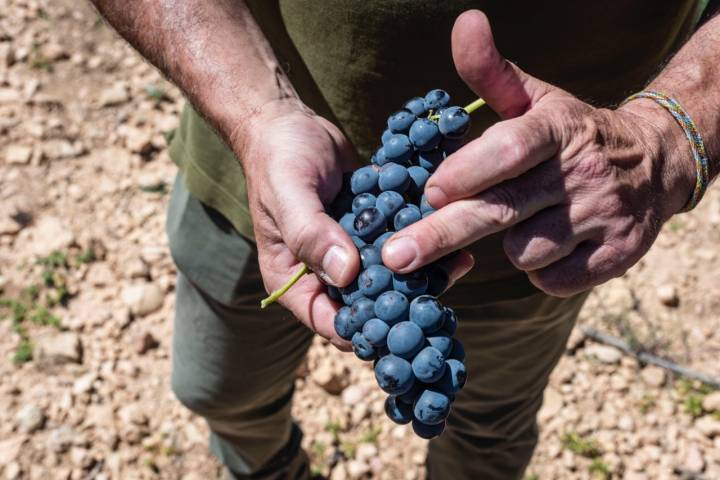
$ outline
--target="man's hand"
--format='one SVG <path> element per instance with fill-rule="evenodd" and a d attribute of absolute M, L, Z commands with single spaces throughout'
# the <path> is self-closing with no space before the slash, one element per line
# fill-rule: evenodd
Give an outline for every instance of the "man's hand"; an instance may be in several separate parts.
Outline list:
<path fill-rule="evenodd" d="M 516 267 L 527 272 L 530 280 L 540 289 L 554 296 L 569 296 L 620 275 L 639 260 L 654 241 L 662 224 L 685 205 L 691 194 L 695 178 L 694 164 L 681 130 L 666 111 L 648 101 L 632 102 L 617 110 L 596 109 L 560 89 L 529 76 L 500 56 L 494 45 L 487 18 L 480 11 L 469 11 L 458 17 L 452 34 L 453 56 L 459 73 L 466 83 L 504 119 L 448 158 L 430 179 L 425 190 L 429 203 L 439 211 L 411 226 L 386 244 L 382 255 L 387 266 L 401 272 L 408 272 L 497 231 L 507 230 L 504 239 L 505 252 Z"/>
<path fill-rule="evenodd" d="M 271 292 L 285 283 L 293 272 L 300 268 L 303 262 L 328 283 L 337 286 L 347 286 L 359 272 L 360 263 L 356 248 L 350 238 L 334 220 L 326 214 L 324 205 L 329 205 L 342 185 L 342 172 L 353 169 L 354 152 L 345 137 L 332 123 L 306 110 L 282 106 L 278 110 L 274 104 L 270 112 L 262 111 L 242 133 L 230 139 L 245 168 L 250 206 L 259 256 L 259 264 L 266 289 Z M 326 288 L 315 275 L 306 275 L 278 301 L 287 308 L 302 322 L 340 348 L 347 349 L 350 345 L 336 335 L 333 322 L 337 304 L 328 297 Z"/>

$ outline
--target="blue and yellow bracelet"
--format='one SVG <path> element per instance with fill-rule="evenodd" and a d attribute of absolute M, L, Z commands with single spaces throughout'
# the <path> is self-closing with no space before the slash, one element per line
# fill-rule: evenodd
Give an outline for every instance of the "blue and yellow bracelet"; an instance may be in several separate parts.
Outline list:
<path fill-rule="evenodd" d="M 708 187 L 710 179 L 707 156 L 703 140 L 694 122 L 690 117 L 675 99 L 663 93 L 651 90 L 636 93 L 630 96 L 623 101 L 621 106 L 632 100 L 644 98 L 652 100 L 670 112 L 680 126 L 683 130 L 690 143 L 692 153 L 696 166 L 696 181 L 694 190 L 692 195 L 682 211 L 685 212 L 692 210 L 700 201 Z"/>

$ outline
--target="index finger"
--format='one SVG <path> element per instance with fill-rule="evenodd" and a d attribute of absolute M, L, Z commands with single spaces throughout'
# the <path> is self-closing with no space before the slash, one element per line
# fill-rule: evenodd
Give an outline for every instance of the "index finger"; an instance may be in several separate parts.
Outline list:
<path fill-rule="evenodd" d="M 471 197 L 503 181 L 517 177 L 547 159 L 554 157 L 560 150 L 559 137 L 547 113 L 534 110 L 520 117 L 500 122 L 487 129 L 482 136 L 464 146 L 446 159 L 428 181 L 425 190 L 426 197 L 431 206 L 438 209 L 454 201 Z"/>

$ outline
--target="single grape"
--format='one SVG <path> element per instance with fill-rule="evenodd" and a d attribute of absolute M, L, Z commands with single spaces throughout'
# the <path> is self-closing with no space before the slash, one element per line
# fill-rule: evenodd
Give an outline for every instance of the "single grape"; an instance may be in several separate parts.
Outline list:
<path fill-rule="evenodd" d="M 445 363 L 446 367 L 444 372 L 440 379 L 432 385 L 434 388 L 448 395 L 454 395 L 465 385 L 467 378 L 467 373 L 466 368 L 463 362 L 455 359 L 448 359 Z"/>
<path fill-rule="evenodd" d="M 397 395 L 404 393 L 410 390 L 414 382 L 414 377 L 411 365 L 408 361 L 392 354 L 389 354 L 379 359 L 374 368 L 375 377 L 381 389 L 390 394 Z"/>
<path fill-rule="evenodd" d="M 388 219 L 394 218 L 397 212 L 405 206 L 405 200 L 401 194 L 395 191 L 389 190 L 391 191 L 383 191 L 377 198 L 374 206 L 383 213 L 384 216 Z M 410 173 L 410 169 L 408 169 L 408 173 Z"/>
<path fill-rule="evenodd" d="M 374 207 L 376 204 L 376 197 L 369 193 L 363 193 L 358 195 L 353 199 L 352 206 L 352 210 L 353 214 L 357 215 L 360 211 L 366 208 Z"/>
<path fill-rule="evenodd" d="M 420 351 L 414 358 L 411 363 L 416 379 L 422 382 L 431 383 L 440 379 L 445 370 L 445 358 L 441 352 L 432 346 L 427 346 Z"/>
<path fill-rule="evenodd" d="M 394 191 L 400 193 L 404 193 L 410 184 L 411 180 L 408 169 L 391 161 L 380 168 L 378 184 L 382 192 L 389 191 Z"/>
<path fill-rule="evenodd" d="M 431 212 L 435 210 L 428 202 L 425 194 L 424 193 L 421 197 L 420 206 L 420 210 L 423 215 L 427 212 Z"/>
<path fill-rule="evenodd" d="M 457 339 L 453 337 L 453 347 L 449 358 L 453 359 L 458 360 L 462 362 L 465 360 L 466 353 L 463 344 Z"/>
<path fill-rule="evenodd" d="M 441 150 L 438 149 L 424 152 L 418 152 L 416 162 L 418 166 L 424 168 L 430 172 L 432 172 L 442 163 L 445 158 L 445 153 Z"/>
<path fill-rule="evenodd" d="M 358 169 L 354 172 L 351 178 L 351 190 L 356 195 L 363 193 L 378 193 L 378 186 L 377 184 L 379 176 L 378 172 L 371 166 L 366 166 Z"/>
<path fill-rule="evenodd" d="M 463 146 L 463 142 L 462 138 L 445 138 L 441 141 L 440 148 L 444 153 L 445 158 L 458 150 Z"/>
<path fill-rule="evenodd" d="M 443 90 L 439 89 L 434 89 L 427 93 L 425 97 L 425 103 L 427 108 L 432 110 L 436 110 L 444 107 L 448 105 L 450 101 L 450 97 L 448 93 Z"/>
<path fill-rule="evenodd" d="M 382 134 L 381 137 L 381 142 L 384 144 L 393 134 L 393 132 L 389 129 L 385 129 Z"/>
<path fill-rule="evenodd" d="M 386 338 L 390 328 L 388 324 L 377 318 L 372 318 L 363 325 L 362 334 L 369 342 L 373 347 L 386 346 Z"/>
<path fill-rule="evenodd" d="M 421 394 L 415 403 L 414 408 L 414 415 L 417 420 L 427 425 L 434 425 L 442 423 L 447 417 L 449 413 L 451 401 L 449 396 L 438 391 L 426 389 Z"/>
<path fill-rule="evenodd" d="M 389 231 L 391 232 L 386 232 L 380 235 L 373 243 L 373 245 L 381 251 L 385 243 L 395 232 Z"/>
<path fill-rule="evenodd" d="M 352 344 L 353 350 L 357 357 L 365 361 L 369 361 L 374 360 L 377 356 L 377 352 L 364 335 L 360 332 L 356 332 L 352 338 Z"/>
<path fill-rule="evenodd" d="M 416 197 L 424 192 L 425 185 L 430 175 L 430 174 L 425 168 L 418 166 L 410 166 L 407 170 L 411 180 L 409 186 L 408 191 L 412 196 Z M 421 213 L 425 213 L 422 210 L 422 203 L 421 206 Z"/>
<path fill-rule="evenodd" d="M 448 138 L 457 139 L 461 138 L 466 135 L 470 127 L 470 117 L 467 111 L 461 107 L 455 106 L 443 109 L 440 113 L 440 118 L 438 124 L 440 132 Z"/>
<path fill-rule="evenodd" d="M 441 328 L 444 320 L 444 311 L 442 305 L 434 297 L 427 295 L 422 295 L 411 301 L 409 312 L 409 317 L 410 321 L 418 325 L 422 330 L 426 334 L 432 333 Z"/>
<path fill-rule="evenodd" d="M 355 215 L 351 213 L 346 213 L 340 218 L 339 223 L 342 228 L 351 236 L 357 236 L 357 232 L 354 227 Z"/>
<path fill-rule="evenodd" d="M 405 109 L 401 109 L 391 115 L 388 119 L 387 124 L 389 129 L 394 133 L 406 133 L 416 118 L 416 115 L 409 110 Z"/>
<path fill-rule="evenodd" d="M 395 423 L 401 425 L 410 423 L 413 418 L 412 406 L 398 400 L 396 395 L 391 395 L 386 398 L 384 407 L 386 415 Z"/>
<path fill-rule="evenodd" d="M 334 327 L 337 334 L 342 338 L 346 340 L 350 340 L 355 332 L 352 329 L 352 323 L 351 325 L 352 316 L 350 307 L 346 306 L 340 308 L 336 314 L 334 320 Z"/>
<path fill-rule="evenodd" d="M 392 290 L 382 293 L 377 299 L 374 306 L 374 312 L 376 317 L 382 320 L 391 326 L 403 321 L 407 320 L 409 309 L 409 301 L 404 295 L 396 291 Z"/>
<path fill-rule="evenodd" d="M 357 279 L 355 279 L 351 284 L 345 287 L 339 288 L 342 298 L 343 302 L 348 306 L 355 302 L 358 299 L 362 297 L 362 295 L 358 288 Z"/>
<path fill-rule="evenodd" d="M 411 204 L 400 210 L 395 216 L 394 219 L 394 226 L 396 230 L 400 230 L 418 221 L 422 218 L 422 214 L 417 206 Z"/>
<path fill-rule="evenodd" d="M 359 237 L 367 242 L 373 241 L 386 230 L 387 222 L 383 214 L 376 207 L 370 207 L 359 212 L 356 217 L 353 225 Z"/>
<path fill-rule="evenodd" d="M 359 252 L 363 268 L 366 269 L 373 265 L 380 265 L 382 262 L 380 249 L 373 245 L 366 245 L 361 247 Z"/>
<path fill-rule="evenodd" d="M 351 304 L 351 314 L 354 320 L 358 325 L 357 331 L 361 329 L 364 323 L 374 317 L 374 301 L 365 297 L 360 297 Z"/>
<path fill-rule="evenodd" d="M 392 276 L 393 289 L 405 295 L 409 299 L 411 300 L 426 293 L 428 286 L 428 278 L 423 270 L 419 270 L 407 274 L 393 273 Z"/>
<path fill-rule="evenodd" d="M 362 271 L 358 277 L 358 287 L 363 296 L 372 299 L 376 298 L 382 293 L 391 289 L 393 284 L 392 273 L 389 269 L 381 265 L 373 265 Z"/>
<path fill-rule="evenodd" d="M 427 425 L 423 423 L 416 419 L 412 419 L 412 427 L 415 434 L 424 439 L 429 440 L 441 435 L 445 428 L 445 421 L 435 425 Z"/>
<path fill-rule="evenodd" d="M 444 307 L 444 320 L 442 330 L 446 332 L 451 336 L 455 334 L 458 324 L 457 317 L 453 309 L 448 307 Z"/>
<path fill-rule="evenodd" d="M 385 153 L 384 147 L 380 147 L 373 155 L 371 158 L 371 162 L 376 165 L 381 166 L 388 162 L 389 161 Z"/>
<path fill-rule="evenodd" d="M 426 339 L 430 345 L 436 349 L 441 353 L 443 360 L 447 359 L 452 351 L 453 343 L 451 335 L 442 329 L 427 336 Z"/>
<path fill-rule="evenodd" d="M 382 148 L 386 157 L 386 161 L 382 163 L 376 162 L 381 166 L 389 162 L 393 162 L 399 164 L 408 164 L 413 154 L 413 147 L 408 137 L 403 134 L 395 134 L 389 138 Z"/>
<path fill-rule="evenodd" d="M 354 234 L 351 238 L 353 242 L 358 249 L 360 249 L 367 245 L 367 243 L 359 237 L 355 235 Z"/>
<path fill-rule="evenodd" d="M 410 128 L 408 136 L 411 142 L 416 149 L 420 151 L 428 151 L 433 149 L 438 146 L 442 138 L 438 125 L 434 122 L 425 118 L 419 118 L 415 120 Z"/>
<path fill-rule="evenodd" d="M 401 358 L 407 359 L 411 359 L 422 349 L 425 342 L 425 338 L 421 329 L 414 323 L 407 321 L 403 321 L 392 326 L 387 336 L 387 346 L 391 353 Z"/>
<path fill-rule="evenodd" d="M 333 300 L 338 301 L 342 301 L 342 296 L 338 288 L 334 286 L 328 284 L 327 288 L 328 292 L 328 296 Z"/>
<path fill-rule="evenodd" d="M 424 98 L 420 97 L 414 97 L 404 104 L 404 108 L 412 112 L 416 116 L 420 116 L 426 113 L 427 111 Z"/>

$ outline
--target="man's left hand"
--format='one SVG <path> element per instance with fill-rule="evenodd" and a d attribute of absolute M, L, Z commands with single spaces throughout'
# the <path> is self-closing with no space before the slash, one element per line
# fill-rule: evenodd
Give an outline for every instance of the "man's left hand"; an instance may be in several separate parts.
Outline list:
<path fill-rule="evenodd" d="M 428 201 L 438 211 L 396 234 L 384 247 L 383 259 L 388 268 L 407 273 L 495 232 L 505 230 L 504 250 L 514 265 L 527 273 L 531 282 L 546 293 L 557 296 L 569 296 L 623 274 L 645 254 L 658 235 L 661 225 L 686 204 L 694 187 L 695 171 L 689 147 L 681 129 L 667 112 L 649 100 L 637 100 L 615 110 L 593 108 L 567 92 L 528 75 L 502 57 L 495 47 L 487 18 L 479 11 L 467 11 L 457 19 L 452 35 L 453 57 L 461 78 L 504 119 L 449 157 L 430 178 L 425 190 Z"/>

